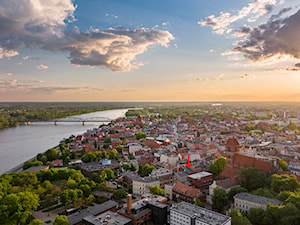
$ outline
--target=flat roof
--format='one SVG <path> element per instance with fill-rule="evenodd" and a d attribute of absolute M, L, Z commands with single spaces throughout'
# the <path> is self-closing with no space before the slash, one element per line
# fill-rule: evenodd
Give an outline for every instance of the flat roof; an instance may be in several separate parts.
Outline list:
<path fill-rule="evenodd" d="M 91 215 L 96 215 L 105 212 L 105 211 L 118 206 L 118 203 L 110 200 L 100 204 L 96 204 L 92 207 L 88 207 L 87 209 L 81 210 L 78 214 L 78 212 L 69 216 L 68 217 L 68 218 L 70 225 L 73 225 L 78 223 L 82 221 L 83 218 L 88 216 Z"/>
<path fill-rule="evenodd" d="M 109 225 L 117 225 L 115 224 L 121 225 L 125 225 L 127 224 L 132 220 L 130 219 L 111 211 L 107 211 L 107 212 L 101 214 L 97 216 L 90 215 L 82 219 L 94 225 L 104 225 L 102 224 Z"/>
<path fill-rule="evenodd" d="M 244 192 L 243 192 L 235 195 L 234 198 L 235 199 L 247 200 L 248 201 L 266 205 L 270 203 L 275 204 L 273 205 L 278 205 L 278 206 L 282 204 L 282 202 L 276 199 L 269 198 L 261 196 L 259 196 Z"/>
<path fill-rule="evenodd" d="M 180 202 L 180 203 L 173 205 L 170 210 L 171 212 L 174 211 L 180 214 L 182 214 L 195 219 L 211 225 L 221 225 L 232 219 L 230 217 L 201 207 L 185 202 Z"/>
<path fill-rule="evenodd" d="M 195 173 L 188 176 L 190 178 L 195 179 L 199 179 L 207 176 L 211 176 L 213 174 L 205 171 L 202 172 L 196 173 Z"/>

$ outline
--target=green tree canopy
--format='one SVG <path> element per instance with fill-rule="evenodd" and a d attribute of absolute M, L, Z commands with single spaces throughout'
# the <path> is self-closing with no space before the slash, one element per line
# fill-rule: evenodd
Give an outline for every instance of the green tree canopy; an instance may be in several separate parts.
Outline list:
<path fill-rule="evenodd" d="M 141 164 L 140 163 L 139 168 L 138 174 L 142 177 L 148 176 L 152 171 L 154 168 L 155 167 L 149 164 L 141 165 L 143 164 Z"/>
<path fill-rule="evenodd" d="M 273 174 L 271 178 L 271 186 L 272 190 L 278 193 L 282 191 L 291 191 L 293 192 L 300 189 L 300 185 L 295 176 L 293 175 L 282 174 L 284 175 Z"/>
<path fill-rule="evenodd" d="M 64 215 L 57 215 L 54 222 L 54 225 L 69 225 L 68 217 Z"/>
<path fill-rule="evenodd" d="M 217 159 L 216 159 L 213 164 L 212 163 L 209 167 L 209 171 L 215 176 L 213 177 L 218 177 L 221 172 L 225 169 L 226 165 L 226 161 L 227 161 L 225 157 L 221 157 Z"/>
<path fill-rule="evenodd" d="M 251 224 L 247 217 L 243 216 L 241 212 L 237 209 L 230 209 L 229 215 L 231 216 L 231 224 L 234 225 L 251 225 Z"/>
<path fill-rule="evenodd" d="M 227 195 L 228 195 L 228 199 L 232 201 L 234 196 L 239 193 L 243 192 L 247 192 L 247 189 L 239 186 L 231 188 Z"/>
<path fill-rule="evenodd" d="M 50 149 L 46 151 L 45 154 L 47 158 L 47 161 L 52 161 L 59 158 L 59 154 L 57 150 L 53 149 Z"/>
<path fill-rule="evenodd" d="M 118 200 L 126 198 L 127 194 L 127 192 L 125 190 L 121 189 L 116 189 L 118 190 L 114 190 L 113 193 L 114 199 Z"/>
<path fill-rule="evenodd" d="M 279 161 L 280 168 L 285 171 L 288 169 L 288 164 L 285 160 L 281 159 Z"/>
<path fill-rule="evenodd" d="M 250 221 L 252 225 L 261 225 L 264 217 L 264 213 L 265 211 L 263 209 L 259 208 L 250 208 L 249 212 L 247 216 Z"/>
<path fill-rule="evenodd" d="M 151 186 L 149 187 L 150 193 L 159 195 L 164 196 L 165 194 L 165 190 L 164 189 L 159 187 L 159 185 L 154 185 L 156 186 Z"/>
<path fill-rule="evenodd" d="M 39 197 L 37 194 L 30 192 L 26 191 L 24 192 L 20 192 L 16 194 L 9 194 L 0 200 L 0 224 L 11 225 L 19 224 L 21 223 L 25 223 L 27 220 L 32 214 L 32 210 L 38 209 L 37 208 L 39 204 Z"/>
<path fill-rule="evenodd" d="M 267 188 L 259 188 L 257 189 L 253 191 L 252 190 L 252 194 L 260 196 L 263 196 L 269 198 L 275 198 L 275 196 L 272 190 L 271 190 Z"/>
<path fill-rule="evenodd" d="M 141 132 L 137 132 L 135 135 L 137 140 L 142 139 L 147 137 L 147 135 L 145 133 Z"/>
<path fill-rule="evenodd" d="M 245 188 L 250 192 L 257 189 L 265 186 L 266 184 L 266 175 L 265 173 L 260 171 L 257 168 L 251 167 L 242 170 L 238 178 L 241 184 L 241 186 Z"/>
<path fill-rule="evenodd" d="M 228 199 L 226 191 L 222 188 L 217 186 L 214 190 L 214 193 L 212 199 L 212 205 L 213 209 L 215 209 L 219 211 L 222 211 L 224 207 L 228 204 Z"/>

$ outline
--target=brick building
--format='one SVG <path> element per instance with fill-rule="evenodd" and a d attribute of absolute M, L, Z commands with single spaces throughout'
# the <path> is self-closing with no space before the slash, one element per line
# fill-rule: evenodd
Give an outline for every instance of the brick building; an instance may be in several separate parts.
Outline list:
<path fill-rule="evenodd" d="M 213 174 L 208 172 L 202 171 L 204 172 L 195 173 L 188 176 L 187 179 L 191 184 L 197 188 L 204 189 L 210 188 L 209 187 L 209 185 L 211 185 L 213 181 Z"/>

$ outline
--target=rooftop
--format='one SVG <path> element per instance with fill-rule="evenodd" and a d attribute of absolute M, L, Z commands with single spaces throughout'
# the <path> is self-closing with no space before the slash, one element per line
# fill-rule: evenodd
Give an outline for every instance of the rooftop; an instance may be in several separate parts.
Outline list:
<path fill-rule="evenodd" d="M 276 199 L 267 198 L 267 197 L 253 195 L 249 193 L 243 192 L 241 193 L 239 193 L 234 196 L 234 199 L 239 199 L 244 200 L 261 204 L 267 204 L 271 203 L 275 205 L 281 205 L 282 202 Z"/>
<path fill-rule="evenodd" d="M 193 197 L 197 197 L 198 194 L 200 194 L 200 190 L 196 188 L 189 186 L 180 182 L 177 182 L 175 186 L 174 186 L 172 190 L 188 196 Z"/>
<path fill-rule="evenodd" d="M 83 218 L 88 216 L 91 215 L 97 215 L 106 211 L 114 207 L 117 207 L 118 205 L 119 204 L 115 202 L 110 200 L 100 204 L 96 204 L 92 207 L 90 207 L 84 210 L 82 210 L 78 213 L 68 216 L 68 218 L 70 225 L 76 224 L 82 221 Z"/>
<path fill-rule="evenodd" d="M 206 224 L 215 225 L 219 225 L 224 224 L 229 220 L 231 220 L 231 218 L 225 215 L 209 210 L 205 208 L 199 207 L 186 202 L 181 202 L 178 204 L 176 204 L 172 206 L 171 211 L 174 211 L 178 213 L 183 214 L 189 217 L 194 218 L 203 222 Z"/>
<path fill-rule="evenodd" d="M 211 176 L 212 176 L 212 173 L 211 173 L 204 171 L 203 172 L 195 173 L 188 176 L 189 178 L 196 179 L 200 179 L 204 177 Z"/>
<path fill-rule="evenodd" d="M 229 138 L 226 143 L 225 145 L 230 147 L 231 146 L 239 146 L 239 143 L 236 138 L 232 137 L 233 138 Z"/>
<path fill-rule="evenodd" d="M 127 224 L 132 220 L 130 219 L 118 214 L 111 211 L 106 211 L 108 212 L 103 213 L 100 215 L 96 216 L 90 215 L 82 219 L 85 221 L 90 223 L 88 224 L 99 225 L 117 225 L 115 224 L 121 225 L 125 225 Z"/>

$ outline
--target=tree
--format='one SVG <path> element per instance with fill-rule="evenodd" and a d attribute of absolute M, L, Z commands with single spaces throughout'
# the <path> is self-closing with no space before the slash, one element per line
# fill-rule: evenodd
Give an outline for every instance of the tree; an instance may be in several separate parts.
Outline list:
<path fill-rule="evenodd" d="M 23 166 L 23 170 L 25 170 L 31 167 L 36 166 L 42 166 L 43 164 L 43 162 L 36 160 L 32 160 L 34 161 L 29 161 L 25 162 Z"/>
<path fill-rule="evenodd" d="M 200 207 L 205 207 L 205 202 L 201 201 L 199 198 L 195 198 L 195 204 Z"/>
<path fill-rule="evenodd" d="M 250 221 L 245 217 L 242 214 L 238 209 L 230 209 L 230 212 L 229 213 L 231 217 L 231 224 L 234 225 L 251 225 Z"/>
<path fill-rule="evenodd" d="M 96 154 L 93 152 L 89 152 L 82 157 L 82 161 L 86 163 L 88 162 L 95 161 L 96 157 Z"/>
<path fill-rule="evenodd" d="M 269 198 L 273 198 L 275 197 L 271 190 L 266 188 L 259 188 L 256 190 L 252 191 L 252 194 L 260 196 L 263 196 Z"/>
<path fill-rule="evenodd" d="M 232 201 L 234 196 L 239 193 L 243 192 L 247 192 L 247 189 L 239 186 L 237 187 L 235 187 L 231 188 L 227 195 L 228 195 L 228 199 Z"/>
<path fill-rule="evenodd" d="M 250 221 L 252 225 L 261 225 L 264 217 L 264 213 L 265 211 L 263 209 L 259 208 L 250 208 L 249 212 L 247 216 Z"/>
<path fill-rule="evenodd" d="M 272 190 L 278 193 L 282 191 L 291 191 L 293 192 L 300 189 L 300 185 L 295 176 L 293 175 L 289 175 L 285 174 L 281 175 L 274 174 L 271 178 L 271 186 Z"/>
<path fill-rule="evenodd" d="M 119 154 L 123 154 L 122 153 L 124 146 L 123 145 L 119 145 L 116 147 L 116 151 L 117 150 Z"/>
<path fill-rule="evenodd" d="M 260 171 L 257 168 L 251 167 L 242 170 L 238 178 L 241 184 L 241 186 L 245 188 L 250 192 L 257 189 L 265 186 L 266 180 L 266 175 L 265 173 Z"/>
<path fill-rule="evenodd" d="M 213 209 L 215 209 L 219 211 L 222 211 L 224 207 L 228 204 L 228 198 L 226 192 L 223 188 L 217 186 L 214 190 L 214 193 L 212 199 L 212 205 Z"/>
<path fill-rule="evenodd" d="M 137 140 L 139 140 L 147 137 L 147 135 L 145 133 L 141 132 L 137 132 L 135 135 Z"/>
<path fill-rule="evenodd" d="M 58 151 L 54 149 L 50 149 L 46 151 L 45 154 L 47 158 L 47 161 L 52 161 L 56 159 L 58 159 L 59 155 Z"/>
<path fill-rule="evenodd" d="M 102 171 L 102 178 L 106 180 L 111 180 L 114 176 L 114 171 L 112 169 L 108 168 L 106 168 L 106 169 Z"/>
<path fill-rule="evenodd" d="M 43 223 L 43 221 L 39 219 L 34 219 L 28 224 L 31 225 L 42 225 Z"/>
<path fill-rule="evenodd" d="M 279 161 L 280 168 L 285 171 L 289 170 L 288 169 L 288 164 L 285 160 L 281 159 Z"/>
<path fill-rule="evenodd" d="M 212 174 L 213 172 L 214 177 L 218 177 L 221 172 L 225 169 L 226 165 L 226 161 L 227 161 L 225 157 L 221 157 L 221 158 L 216 159 L 213 164 L 210 165 L 209 170 Z"/>
<path fill-rule="evenodd" d="M 126 198 L 127 194 L 128 193 L 124 190 L 120 189 L 121 190 L 114 190 L 113 193 L 114 199 L 118 200 Z"/>
<path fill-rule="evenodd" d="M 149 187 L 150 193 L 159 195 L 164 196 L 165 194 L 165 190 L 164 189 L 159 187 L 159 185 L 154 185 L 156 186 L 151 186 Z"/>
<path fill-rule="evenodd" d="M 108 158 L 111 159 L 118 159 L 118 151 L 115 149 L 114 149 L 108 152 Z"/>
<path fill-rule="evenodd" d="M 54 222 L 54 225 L 69 225 L 68 217 L 64 215 L 57 215 Z"/>
<path fill-rule="evenodd" d="M 145 164 L 144 167 L 141 163 L 139 166 L 139 169 L 138 174 L 142 177 L 148 176 L 152 171 L 154 168 L 155 167 L 149 164 Z"/>
<path fill-rule="evenodd" d="M 90 186 L 87 184 L 82 184 L 81 186 L 80 184 L 80 189 L 81 189 L 85 198 L 87 198 L 92 192 Z"/>
<path fill-rule="evenodd" d="M 37 194 L 30 192 L 26 191 L 24 192 L 20 192 L 16 194 L 10 194 L 1 199 L 0 204 L 0 217 L 1 219 L 0 224 L 10 225 L 10 224 L 14 225 L 16 224 L 25 223 L 27 220 L 31 215 L 33 210 L 37 209 L 37 208 L 39 204 L 39 197 Z"/>
<path fill-rule="evenodd" d="M 107 144 L 111 143 L 111 138 L 109 137 L 107 138 L 103 141 Z"/>

